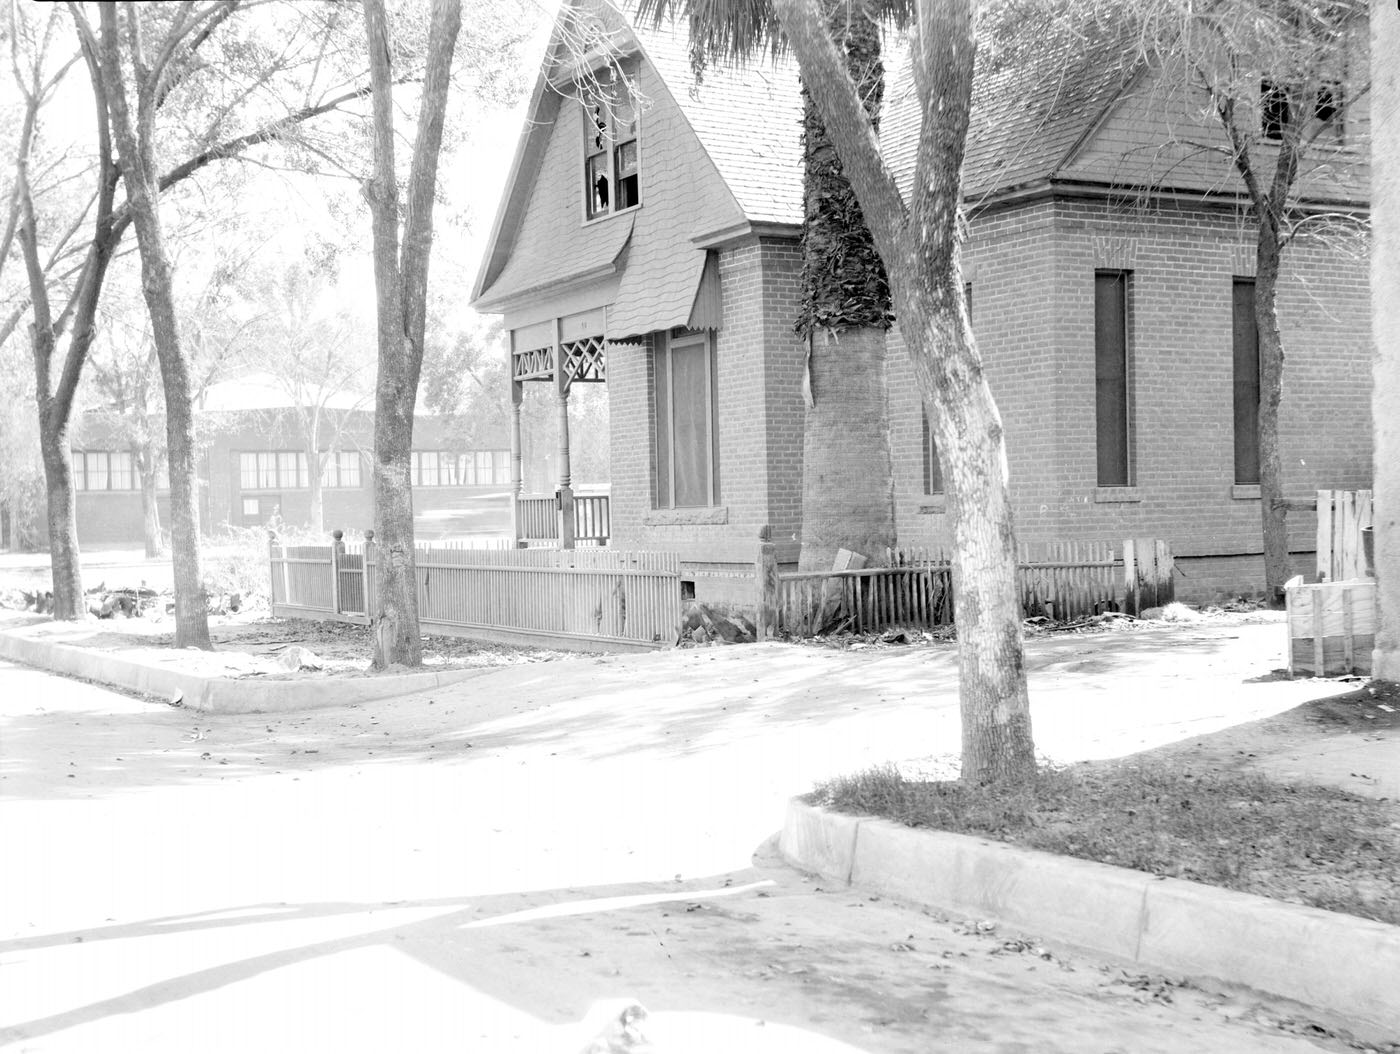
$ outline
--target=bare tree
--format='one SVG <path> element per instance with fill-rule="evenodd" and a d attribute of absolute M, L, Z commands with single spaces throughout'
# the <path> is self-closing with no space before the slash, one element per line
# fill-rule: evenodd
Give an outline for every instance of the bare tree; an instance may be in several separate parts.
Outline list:
<path fill-rule="evenodd" d="M 176 647 L 211 648 L 200 560 L 195 434 L 189 359 L 181 344 L 174 294 L 174 275 L 161 222 L 155 135 L 157 100 L 169 90 L 169 80 L 178 74 L 170 61 L 233 12 L 231 3 L 194 12 L 189 4 L 161 35 L 150 41 L 135 4 L 123 4 L 127 48 L 120 46 L 117 6 L 102 4 L 94 88 L 107 107 L 121 163 L 123 182 L 135 227 L 142 266 L 142 288 L 152 326 L 152 337 L 161 371 L 166 413 L 166 445 L 169 471 Z M 134 111 L 129 98 L 124 66 L 130 66 Z"/>
<path fill-rule="evenodd" d="M 95 333 L 97 311 L 108 267 L 135 215 L 130 203 L 117 199 L 122 176 L 116 163 L 106 99 L 95 96 L 96 128 L 84 167 L 78 172 L 36 166 L 42 112 L 61 78 L 75 62 L 85 62 L 93 85 L 101 84 L 98 43 L 82 4 L 50 9 L 44 26 L 12 34 L 12 66 L 27 116 L 17 139 L 13 193 L 1 248 L 7 248 L 12 234 L 23 253 L 27 282 L 26 294 L 7 303 L 0 321 L 0 337 L 30 316 L 42 456 L 48 489 L 48 519 L 56 618 L 78 618 L 84 613 L 68 441 L 75 391 Z M 182 185 L 217 161 L 237 157 L 262 144 L 301 149 L 293 140 L 306 123 L 356 103 L 369 93 L 361 46 L 354 69 L 348 61 L 344 10 L 334 5 L 287 6 L 295 15 L 273 44 L 242 36 L 218 51 L 240 0 L 225 0 L 196 11 L 193 4 L 125 5 L 124 10 L 150 20 L 164 42 L 181 25 L 174 52 L 155 50 L 151 59 L 167 73 L 151 103 L 155 115 L 167 115 L 161 146 L 171 165 L 154 178 L 161 194 Z M 47 217 L 41 205 L 52 185 L 73 186 L 80 182 L 89 188 L 78 208 Z M 81 49 L 59 63 L 45 63 L 62 18 L 77 24 Z M 209 90 L 189 91 L 202 75 L 215 82 Z M 327 154 L 326 144 L 307 144 L 312 157 Z"/>
<path fill-rule="evenodd" d="M 428 266 L 433 234 L 432 210 L 454 50 L 461 20 L 460 0 L 433 0 L 426 63 L 400 241 L 398 176 L 395 167 L 391 40 L 383 0 L 364 0 L 372 85 L 374 89 L 374 175 L 363 188 L 372 213 L 378 349 L 374 467 L 375 530 L 378 553 L 378 609 L 372 614 L 373 664 L 378 669 L 392 664 L 421 665 L 410 470 L 414 414 L 424 351 Z"/>
<path fill-rule="evenodd" d="M 868 5 L 871 12 L 909 26 L 920 120 L 915 179 L 906 204 L 882 153 L 873 123 L 829 29 L 821 0 L 773 0 L 772 6 L 723 0 L 647 0 L 642 7 L 661 16 L 673 10 L 689 15 L 692 47 L 715 57 L 748 57 L 764 47 L 790 47 L 836 148 L 890 280 L 895 315 L 926 402 L 934 409 L 933 427 L 945 462 L 945 483 L 954 531 L 953 577 L 957 596 L 963 779 L 977 783 L 1028 778 L 1036 771 L 1024 666 L 1020 602 L 1015 583 L 1016 556 L 1002 423 L 986 381 L 963 298 L 958 239 L 962 163 L 969 120 L 975 52 L 975 0 L 922 0 Z"/>

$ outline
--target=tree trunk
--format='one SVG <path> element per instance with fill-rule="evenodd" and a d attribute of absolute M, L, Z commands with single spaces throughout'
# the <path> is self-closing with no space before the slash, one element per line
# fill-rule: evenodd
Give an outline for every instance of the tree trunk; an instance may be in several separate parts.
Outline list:
<path fill-rule="evenodd" d="M 1258 421 L 1261 509 L 1265 578 L 1265 596 L 1271 606 L 1282 607 L 1285 583 L 1290 576 L 1290 563 L 1283 489 L 1282 465 L 1279 444 L 1279 424 L 1284 358 L 1284 352 L 1277 311 L 1277 289 L 1280 261 L 1280 247 L 1274 225 L 1261 216 L 1256 258 L 1255 309 L 1258 338 L 1260 375 Z"/>
<path fill-rule="evenodd" d="M 143 530 L 146 558 L 157 558 L 166 554 L 159 511 L 157 484 L 157 474 L 154 464 L 154 458 L 147 458 L 142 466 L 140 475 L 143 517 Z"/>
<path fill-rule="evenodd" d="M 849 549 L 878 564 L 895 541 L 894 496 L 886 381 L 886 333 L 890 319 L 890 285 L 860 207 L 811 93 L 804 89 L 804 220 L 802 236 L 802 312 L 796 329 L 808 339 L 808 400 L 804 423 L 802 535 L 799 568 L 803 571 L 830 570 L 839 549 Z M 826 2 L 826 25 L 873 123 L 878 121 L 884 86 L 879 27 L 866 11 L 846 4 Z"/>
<path fill-rule="evenodd" d="M 154 89 L 137 68 L 137 93 L 141 119 L 139 131 L 133 122 L 122 77 L 115 8 L 108 4 L 101 9 L 101 68 L 142 266 L 142 286 L 160 364 L 166 404 L 167 456 L 169 461 L 173 580 L 175 599 L 175 647 L 210 649 L 207 609 L 200 566 L 194 428 L 188 367 L 180 342 L 173 295 L 173 271 L 165 249 L 158 208 L 158 191 L 153 156 L 150 94 Z"/>
<path fill-rule="evenodd" d="M 893 491 L 886 384 L 886 331 L 865 327 L 836 333 L 826 329 L 813 334 L 809 376 L 814 402 L 807 407 L 804 422 L 802 538 L 799 566 L 802 571 L 830 570 L 841 547 L 866 556 L 872 564 L 884 561 L 886 549 L 894 545 Z"/>
<path fill-rule="evenodd" d="M 450 66 L 460 25 L 460 0 L 433 0 L 428 50 L 414 153 L 408 186 L 401 262 L 399 256 L 398 195 L 395 171 L 389 35 L 383 0 L 364 0 L 373 93 L 375 170 L 373 179 L 364 189 L 372 213 L 378 347 L 374 465 L 374 484 L 378 609 L 372 616 L 373 666 L 380 669 L 392 664 L 421 665 L 410 463 L 414 412 L 423 353 L 428 265 L 432 236 L 432 207 L 446 104 L 450 87 Z"/>
<path fill-rule="evenodd" d="M 1400 52 L 1400 21 L 1388 0 L 1373 0 L 1370 26 L 1372 89 L 1371 113 L 1372 159 L 1372 216 L 1371 299 L 1373 331 L 1376 348 L 1372 411 L 1375 436 L 1373 530 L 1374 556 L 1379 602 L 1379 620 L 1372 665 L 1373 678 L 1400 683 L 1400 77 L 1393 57 Z"/>
<path fill-rule="evenodd" d="M 883 161 L 869 118 L 826 30 L 817 0 L 775 0 L 775 9 L 841 157 L 890 278 L 896 315 L 923 395 L 933 407 L 955 537 L 953 569 L 959 648 L 960 702 L 963 730 L 962 779 L 975 783 L 1018 780 L 1034 776 L 1035 759 L 1024 667 L 1021 613 L 1015 581 L 1016 557 L 1003 429 L 983 372 L 963 297 L 957 243 L 960 176 L 970 112 L 975 41 L 973 0 L 928 0 L 919 6 L 915 40 L 915 79 L 922 115 L 915 183 L 908 208 Z"/>
<path fill-rule="evenodd" d="M 322 482 L 322 475 L 329 457 L 334 456 L 317 450 L 315 441 L 308 444 L 306 454 L 308 466 L 309 503 L 308 526 L 318 535 L 324 532 L 324 490 Z"/>
<path fill-rule="evenodd" d="M 930 393 L 938 448 L 943 455 L 945 491 L 954 528 L 952 571 L 959 653 L 959 694 L 962 737 L 961 779 L 976 784 L 1025 778 L 1035 772 L 1035 758 L 1023 657 L 1022 614 L 1015 574 L 1017 555 L 1006 474 L 1006 453 L 1001 418 L 986 382 L 963 302 L 961 275 L 955 258 L 951 272 L 938 277 L 919 267 L 912 253 L 905 267 L 893 272 L 894 303 L 922 391 Z"/>
<path fill-rule="evenodd" d="M 50 407 L 44 407 L 42 399 L 38 414 L 43 425 L 40 436 L 41 454 L 48 492 L 47 515 L 53 599 L 52 617 L 57 620 L 78 620 L 86 614 L 81 574 L 80 555 L 76 524 L 76 506 L 67 420 L 58 420 Z"/>

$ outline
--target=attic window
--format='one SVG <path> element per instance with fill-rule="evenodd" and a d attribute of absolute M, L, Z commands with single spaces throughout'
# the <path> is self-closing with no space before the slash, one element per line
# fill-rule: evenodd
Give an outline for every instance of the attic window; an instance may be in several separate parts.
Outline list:
<path fill-rule="evenodd" d="M 639 126 L 637 100 L 628 82 L 614 72 L 607 82 L 594 85 L 585 98 L 585 173 L 586 218 L 593 219 L 639 205 Z"/>
<path fill-rule="evenodd" d="M 1261 86 L 1261 133 L 1265 140 L 1277 142 L 1283 139 L 1283 130 L 1293 118 L 1293 101 L 1304 93 L 1301 85 L 1262 81 Z M 1318 84 L 1313 109 L 1313 120 L 1325 125 L 1338 120 L 1343 108 L 1343 91 L 1341 83 L 1333 81 Z"/>

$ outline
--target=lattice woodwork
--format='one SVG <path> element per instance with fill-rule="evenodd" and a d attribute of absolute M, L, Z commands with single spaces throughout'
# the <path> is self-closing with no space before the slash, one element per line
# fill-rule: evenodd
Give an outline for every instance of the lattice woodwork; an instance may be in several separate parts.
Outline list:
<path fill-rule="evenodd" d="M 606 365 L 605 358 L 606 340 L 601 336 L 591 336 L 580 340 L 563 343 L 560 347 L 563 370 L 570 383 L 577 382 L 606 382 Z"/>
<path fill-rule="evenodd" d="M 548 380 L 554 377 L 553 347 L 549 346 L 539 348 L 514 352 L 512 356 L 513 380 L 517 381 L 532 380 Z"/>

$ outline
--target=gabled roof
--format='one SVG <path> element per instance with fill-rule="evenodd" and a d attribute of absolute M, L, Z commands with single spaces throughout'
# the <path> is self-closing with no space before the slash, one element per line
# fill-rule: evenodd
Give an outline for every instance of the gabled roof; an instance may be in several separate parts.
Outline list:
<path fill-rule="evenodd" d="M 702 83 L 696 83 L 689 64 L 687 39 L 682 29 L 621 20 L 607 7 L 606 22 L 617 22 L 616 45 L 625 53 L 638 53 L 651 65 L 722 178 L 745 220 L 751 225 L 798 225 L 801 221 L 800 138 L 801 102 L 795 67 L 792 63 L 745 66 L 717 65 L 706 70 Z M 517 295 L 535 287 L 595 271 L 617 260 L 626 247 L 631 226 L 620 241 L 613 232 L 587 250 L 587 261 L 575 254 L 563 259 L 558 253 L 525 260 L 513 259 L 516 239 L 561 102 L 561 94 L 549 84 L 551 68 L 565 56 L 561 29 L 555 28 L 536 84 L 506 190 L 473 291 L 473 300 L 499 301 L 503 295 Z M 694 217 L 695 229 L 684 232 L 687 238 L 710 234 L 704 217 Z"/>
<path fill-rule="evenodd" d="M 973 204 L 995 193 L 1054 179 L 1070 161 L 1137 72 L 1133 51 L 1121 41 L 1107 36 L 1072 41 L 1061 36 L 986 62 L 987 50 L 980 51 L 963 170 L 964 198 Z M 907 201 L 913 181 L 921 117 L 908 53 L 888 46 L 886 60 L 888 80 L 880 133 L 887 161 Z"/>
<path fill-rule="evenodd" d="M 1083 39 L 1036 40 L 1037 46 L 1016 48 L 1014 59 L 979 65 L 964 170 L 964 196 L 974 203 L 998 192 L 1052 180 L 1071 161 L 1135 75 L 1134 49 L 1110 33 Z M 707 69 L 701 82 L 694 81 L 684 29 L 635 21 L 627 4 L 618 25 L 625 49 L 635 48 L 653 67 L 728 187 L 750 228 L 774 225 L 796 228 L 802 221 L 801 135 L 802 105 L 797 67 L 791 56 L 756 61 L 744 67 L 720 65 Z M 472 296 L 493 304 L 541 285 L 599 271 L 624 255 L 631 232 L 602 239 L 582 255 L 557 252 L 547 258 L 512 259 L 516 238 L 561 98 L 547 80 L 551 64 L 562 52 L 557 29 L 535 90 L 509 182 Z M 890 71 L 880 135 L 888 163 L 906 197 L 913 181 L 920 115 L 907 50 L 892 39 L 887 46 L 886 69 Z M 684 232 L 689 239 L 713 232 L 697 229 Z"/>

